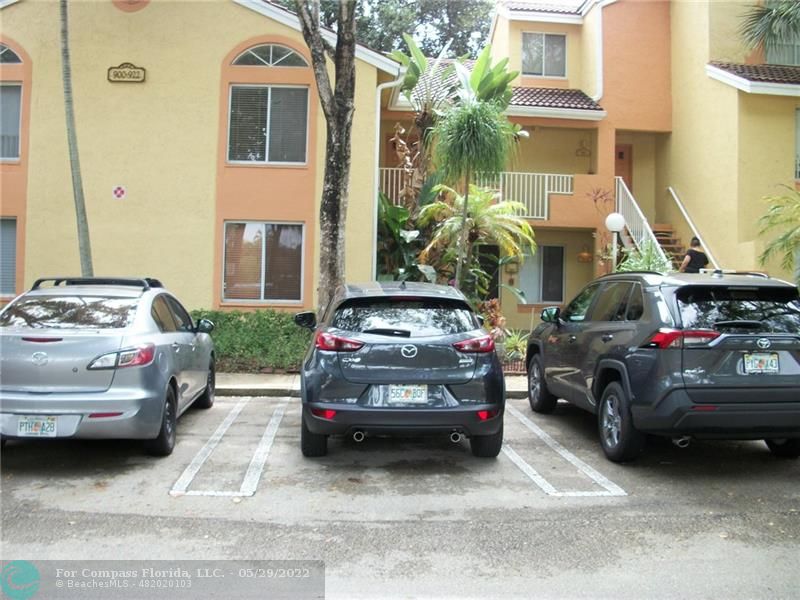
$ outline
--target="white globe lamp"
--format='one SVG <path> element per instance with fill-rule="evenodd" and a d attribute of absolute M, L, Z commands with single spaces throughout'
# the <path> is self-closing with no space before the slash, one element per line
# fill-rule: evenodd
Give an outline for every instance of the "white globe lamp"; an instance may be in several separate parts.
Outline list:
<path fill-rule="evenodd" d="M 605 222 L 606 227 L 612 234 L 612 272 L 616 269 L 617 257 L 617 235 L 625 228 L 625 219 L 623 215 L 616 212 L 612 212 L 606 217 Z"/>

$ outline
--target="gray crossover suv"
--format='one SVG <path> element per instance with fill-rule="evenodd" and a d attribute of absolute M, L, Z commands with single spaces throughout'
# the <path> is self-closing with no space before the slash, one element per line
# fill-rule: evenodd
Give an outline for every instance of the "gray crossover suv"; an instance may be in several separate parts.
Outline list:
<path fill-rule="evenodd" d="M 485 331 L 463 295 L 452 287 L 417 283 L 378 282 L 364 285 L 348 285 L 337 290 L 319 322 L 312 311 L 295 315 L 296 324 L 316 330 L 314 339 L 302 365 L 301 376 L 302 415 L 301 448 L 304 456 L 321 456 L 327 454 L 327 438 L 331 435 L 352 436 L 358 443 L 370 434 L 449 434 L 452 441 L 457 442 L 464 436 L 469 437 L 473 455 L 483 457 L 497 457 L 503 444 L 504 379 L 492 338 Z"/>
<path fill-rule="evenodd" d="M 195 324 L 178 300 L 153 279 L 96 278 L 62 278 L 39 279 L 30 291 L 16 298 L 0 312 L 0 433 L 4 442 L 8 438 L 121 438 L 144 439 L 151 454 L 166 455 L 173 451 L 177 417 L 193 404 L 206 409 L 214 403 L 214 345 L 209 335 L 214 324 L 204 319 Z"/>
<path fill-rule="evenodd" d="M 560 397 L 597 415 L 600 443 L 608 459 L 618 462 L 634 459 L 643 449 L 646 433 L 671 437 L 681 447 L 693 438 L 720 439 L 764 439 L 774 455 L 797 458 L 800 453 L 800 304 L 797 286 L 754 274 L 732 274 L 717 272 L 710 274 L 621 273 L 602 277 L 586 286 L 562 311 L 554 307 L 543 310 L 541 323 L 531 334 L 527 354 L 530 405 L 535 412 L 546 413 L 553 411 Z"/>

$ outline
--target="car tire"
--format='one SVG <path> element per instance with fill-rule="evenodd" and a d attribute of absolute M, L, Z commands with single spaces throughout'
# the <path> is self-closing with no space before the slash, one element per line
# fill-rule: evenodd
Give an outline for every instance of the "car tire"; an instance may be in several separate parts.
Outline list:
<path fill-rule="evenodd" d="M 487 458 L 496 458 L 499 454 L 501 450 L 503 441 L 503 426 L 501 422 L 500 429 L 494 434 L 482 436 L 472 436 L 470 440 L 471 453 L 476 457 Z"/>
<path fill-rule="evenodd" d="M 170 385 L 167 390 L 164 407 L 161 426 L 157 437 L 145 443 L 145 448 L 148 454 L 155 456 L 167 456 L 171 454 L 174 448 L 176 440 L 177 410 L 177 405 L 175 393 L 173 388 Z"/>
<path fill-rule="evenodd" d="M 316 434 L 308 430 L 304 416 L 301 420 L 301 450 L 304 457 L 321 457 L 327 455 L 327 440 L 328 436 L 323 434 Z"/>
<path fill-rule="evenodd" d="M 202 394 L 199 396 L 195 402 L 195 407 L 202 409 L 208 409 L 213 406 L 215 398 L 215 362 L 213 357 L 210 362 L 209 367 L 206 386 Z"/>
<path fill-rule="evenodd" d="M 765 442 L 772 454 L 778 457 L 796 459 L 800 456 L 800 439 L 766 439 Z"/>
<path fill-rule="evenodd" d="M 598 429 L 601 445 L 607 458 L 614 462 L 625 462 L 635 459 L 643 450 L 646 438 L 645 434 L 637 430 L 634 426 L 630 409 L 630 401 L 622 386 L 617 382 L 610 382 L 603 391 L 598 409 Z"/>
<path fill-rule="evenodd" d="M 528 369 L 528 397 L 530 406 L 533 411 L 538 413 L 547 414 L 552 413 L 556 406 L 558 398 L 549 391 L 544 376 L 544 371 L 540 355 L 536 354 L 531 359 Z"/>

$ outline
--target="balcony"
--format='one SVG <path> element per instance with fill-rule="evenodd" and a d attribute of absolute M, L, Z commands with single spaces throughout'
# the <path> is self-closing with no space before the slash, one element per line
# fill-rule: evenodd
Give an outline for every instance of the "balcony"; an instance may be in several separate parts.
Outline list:
<path fill-rule="evenodd" d="M 518 172 L 503 172 L 492 178 L 484 178 L 479 184 L 495 188 L 499 192 L 501 199 L 520 202 L 525 206 L 524 216 L 529 219 L 545 220 L 549 219 L 549 194 L 573 194 L 574 179 L 573 175 Z M 410 178 L 402 168 L 380 168 L 380 190 L 396 204 L 400 203 L 401 192 Z"/>

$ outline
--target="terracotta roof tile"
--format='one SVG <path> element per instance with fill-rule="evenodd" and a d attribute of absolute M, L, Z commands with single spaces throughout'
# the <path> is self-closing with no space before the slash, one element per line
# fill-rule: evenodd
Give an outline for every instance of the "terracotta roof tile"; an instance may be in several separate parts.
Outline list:
<path fill-rule="evenodd" d="M 523 0 L 506 0 L 501 4 L 509 10 L 518 11 L 571 14 L 580 14 L 580 8 L 585 0 L 542 0 L 544 1 L 531 0 L 527 1 Z"/>
<path fill-rule="evenodd" d="M 510 105 L 520 107 L 536 107 L 581 110 L 590 110 L 603 111 L 602 107 L 595 102 L 581 90 L 574 89 L 552 88 L 522 87 L 514 87 Z"/>
<path fill-rule="evenodd" d="M 800 66 L 774 65 L 763 64 L 759 65 L 751 65 L 713 61 L 709 64 L 711 65 L 732 74 L 753 82 L 777 83 L 786 84 L 796 84 L 800 85 Z"/>

